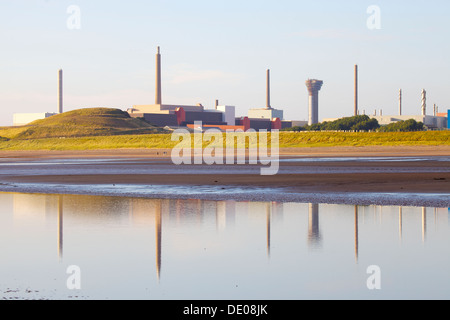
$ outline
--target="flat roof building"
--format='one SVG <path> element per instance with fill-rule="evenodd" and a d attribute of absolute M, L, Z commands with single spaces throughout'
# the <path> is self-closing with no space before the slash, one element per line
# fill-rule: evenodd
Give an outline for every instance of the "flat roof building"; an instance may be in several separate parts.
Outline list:
<path fill-rule="evenodd" d="M 57 114 L 58 113 L 17 113 L 13 114 L 13 126 L 21 126 L 26 125 L 32 122 L 37 120 L 44 119 Z"/>

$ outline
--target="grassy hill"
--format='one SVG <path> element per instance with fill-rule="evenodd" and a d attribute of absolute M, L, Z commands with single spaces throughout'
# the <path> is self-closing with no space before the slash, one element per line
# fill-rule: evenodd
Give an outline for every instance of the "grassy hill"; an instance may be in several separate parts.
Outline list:
<path fill-rule="evenodd" d="M 19 127 L 6 127 L 0 128 L 0 137 L 17 140 L 22 140 L 52 138 L 72 138 L 76 137 L 136 134 L 157 133 L 162 131 L 141 119 L 131 118 L 128 113 L 118 109 L 102 108 L 91 108 L 87 109 L 80 109 L 60 114 L 55 115 L 45 119 L 35 121 L 27 125 Z"/>

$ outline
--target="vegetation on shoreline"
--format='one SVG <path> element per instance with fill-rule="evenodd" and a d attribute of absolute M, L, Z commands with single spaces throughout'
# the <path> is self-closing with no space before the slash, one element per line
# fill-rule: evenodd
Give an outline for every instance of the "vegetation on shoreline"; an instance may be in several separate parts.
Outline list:
<path fill-rule="evenodd" d="M 168 131 L 155 127 L 140 119 L 131 118 L 127 113 L 117 109 L 94 108 L 76 110 L 34 122 L 29 125 L 21 127 L 8 127 L 0 128 L 0 150 L 100 150 L 123 149 L 170 149 L 178 145 L 179 141 L 172 141 L 172 135 Z M 279 148 L 288 148 L 346 146 L 395 146 L 404 145 L 411 146 L 426 145 L 430 146 L 445 145 L 450 145 L 450 131 L 381 132 L 334 132 L 312 131 L 288 132 L 280 131 L 279 136 Z M 372 125 L 364 116 L 354 119 L 347 119 L 340 122 L 352 127 L 363 124 Z M 211 142 L 204 142 L 203 147 L 207 146 Z M 270 144 L 270 135 L 267 140 Z"/>
<path fill-rule="evenodd" d="M 308 132 L 280 132 L 279 137 L 279 148 L 286 148 L 345 146 L 415 146 L 426 145 L 430 146 L 445 145 L 450 145 L 450 131 L 421 131 L 419 132 Z M 14 139 L 6 141 L 0 141 L 0 150 L 87 150 L 122 149 L 169 149 L 174 147 L 179 143 L 176 141 L 171 141 L 171 134 L 140 134 L 135 135 L 96 136 L 71 138 L 47 138 L 26 140 Z M 210 143 L 205 141 L 204 146 Z M 270 143 L 270 136 L 267 141 Z"/>
<path fill-rule="evenodd" d="M 295 127 L 283 129 L 282 131 L 358 131 L 369 132 L 373 131 L 388 132 L 399 132 L 424 131 L 424 125 L 422 122 L 418 122 L 413 119 L 404 121 L 400 121 L 384 126 L 380 126 L 377 120 L 366 115 L 358 115 L 360 116 L 347 117 L 328 122 L 324 122 L 311 125 L 307 125 L 300 127 Z"/>

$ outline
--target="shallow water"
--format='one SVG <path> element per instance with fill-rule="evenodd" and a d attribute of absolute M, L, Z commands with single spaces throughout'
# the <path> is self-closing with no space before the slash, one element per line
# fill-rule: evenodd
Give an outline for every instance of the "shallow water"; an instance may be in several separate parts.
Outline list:
<path fill-rule="evenodd" d="M 260 174 L 261 165 L 248 165 L 248 159 L 246 165 L 174 165 L 170 160 L 158 159 L 141 159 L 137 158 L 129 159 L 104 158 L 92 159 L 81 159 L 0 159 L 0 178 L 18 175 L 52 175 L 103 174 L 176 174 L 180 175 L 187 174 Z M 446 163 L 450 161 L 450 157 L 437 156 L 433 157 L 329 157 L 303 158 L 299 157 L 280 159 L 279 174 L 313 174 L 336 173 L 379 173 L 402 172 L 410 173 L 423 172 L 448 172 L 448 167 L 444 165 L 440 166 L 379 166 L 383 162 L 392 163 L 402 161 L 406 163 L 413 163 L 421 161 L 428 162 L 439 162 Z M 348 163 L 344 166 L 318 166 L 317 164 L 329 162 Z M 356 166 L 352 164 L 366 162 L 368 166 Z M 290 165 L 300 161 L 302 166 Z"/>
<path fill-rule="evenodd" d="M 36 195 L 16 193 L 0 193 L 0 297 L 6 299 L 335 299 L 450 299 L 450 278 L 448 272 L 450 265 L 450 224 L 448 208 L 429 207 L 326 204 L 315 204 L 295 202 L 277 202 L 221 201 L 186 199 L 157 199 L 72 195 Z M 369 290 L 367 283 L 372 274 L 367 273 L 368 266 L 378 265 L 380 289 Z M 74 273 L 67 273 L 69 266 L 78 266 L 80 289 L 69 289 Z"/>

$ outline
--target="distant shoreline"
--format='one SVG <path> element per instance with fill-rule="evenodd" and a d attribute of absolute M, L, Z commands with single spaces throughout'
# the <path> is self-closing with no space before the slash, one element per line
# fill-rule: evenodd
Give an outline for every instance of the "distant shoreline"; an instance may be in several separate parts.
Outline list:
<path fill-rule="evenodd" d="M 365 157 L 388 156 L 408 157 L 409 156 L 450 156 L 450 145 L 442 145 L 438 146 L 345 146 L 321 147 L 280 148 L 280 157 L 293 157 L 297 156 L 306 157 Z M 0 150 L 0 159 L 17 158 L 66 158 L 117 157 L 170 158 L 172 148 L 152 148 L 146 149 L 142 148 L 136 149 L 132 148 L 128 149 L 122 148 L 120 149 L 77 150 Z"/>

